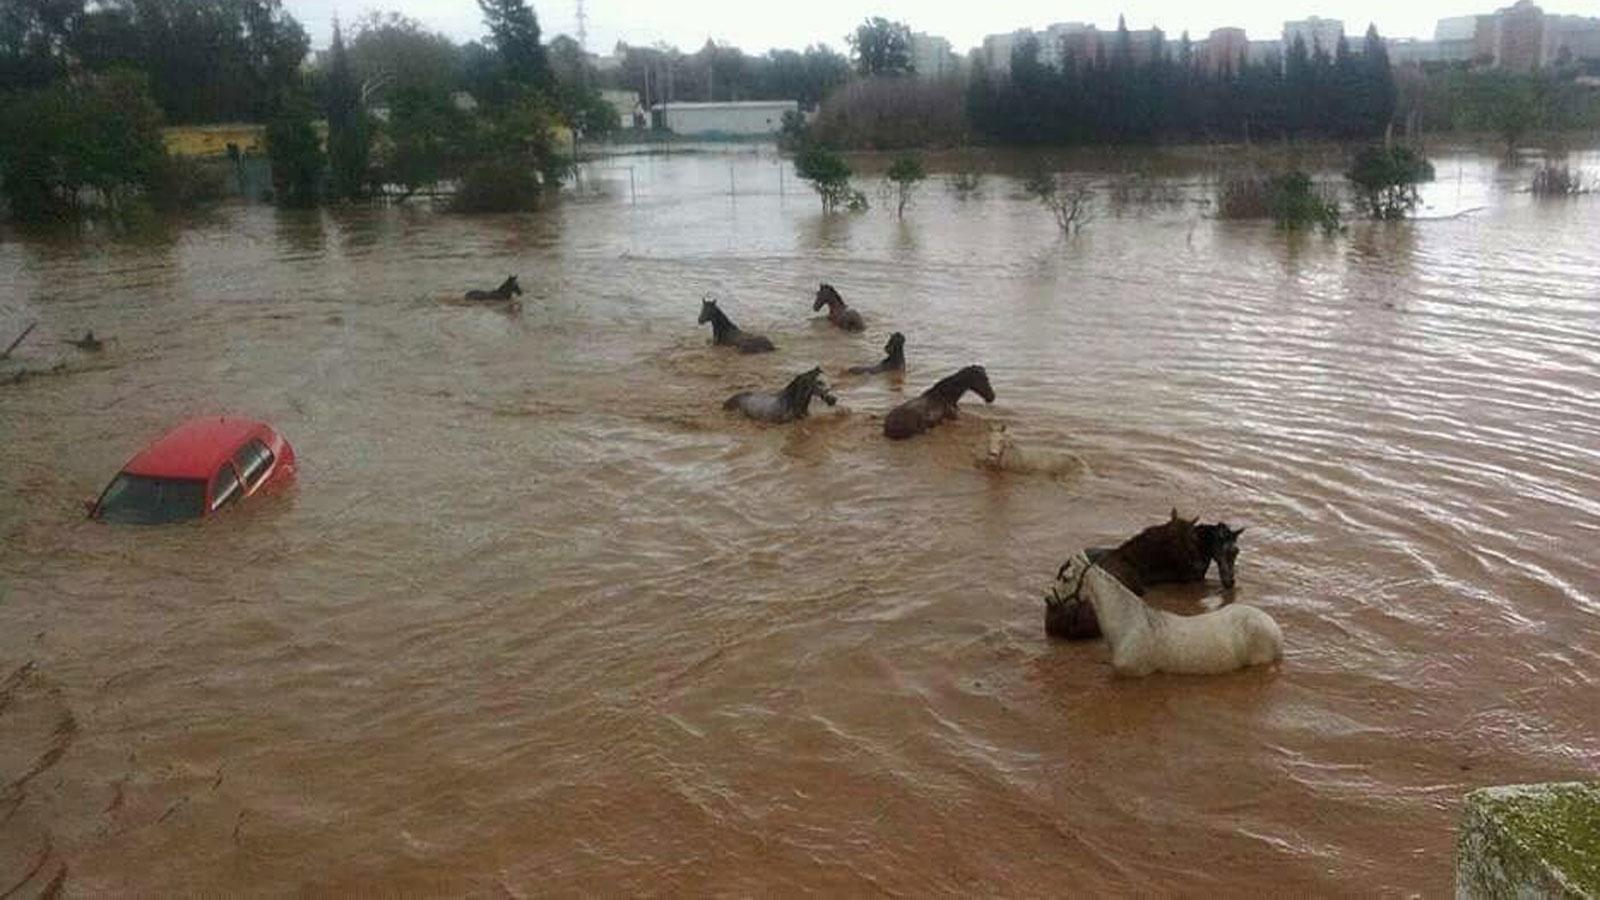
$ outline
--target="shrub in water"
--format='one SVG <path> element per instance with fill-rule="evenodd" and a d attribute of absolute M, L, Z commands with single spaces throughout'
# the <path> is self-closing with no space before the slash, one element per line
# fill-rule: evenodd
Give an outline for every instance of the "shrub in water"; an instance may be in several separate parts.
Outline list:
<path fill-rule="evenodd" d="M 1366 147 L 1358 152 L 1346 176 L 1355 189 L 1358 204 L 1375 219 L 1400 219 L 1416 208 L 1420 200 L 1416 185 L 1434 179 L 1434 168 L 1428 160 L 1412 148 L 1398 145 L 1389 146 L 1376 145 Z"/>

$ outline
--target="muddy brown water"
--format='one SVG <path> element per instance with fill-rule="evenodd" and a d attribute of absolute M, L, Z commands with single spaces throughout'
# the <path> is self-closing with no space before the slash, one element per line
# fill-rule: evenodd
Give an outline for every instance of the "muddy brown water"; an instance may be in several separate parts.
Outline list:
<path fill-rule="evenodd" d="M 0 245 L 0 337 L 42 321 L 8 366 L 61 370 L 0 389 L 0 887 L 68 892 L 757 893 L 1448 893 L 1459 797 L 1479 785 L 1600 774 L 1600 249 L 1600 200 L 1542 204 L 1517 191 L 1529 173 L 1471 155 L 1441 156 L 1422 222 L 1356 226 L 1336 240 L 1206 219 L 1192 206 L 1101 218 L 1070 243 L 1002 177 L 965 202 L 930 182 L 902 223 L 883 210 L 826 219 L 766 153 L 614 159 L 591 173 L 598 193 L 537 216 L 454 218 L 407 210 L 301 215 L 238 207 L 153 245 L 11 239 Z M 1047 643 L 1039 597 L 1065 555 L 1157 522 L 1172 508 L 1246 525 L 1236 599 L 1269 610 L 1287 636 L 1282 665 L 1222 677 L 1114 679 L 1104 645 Z M 137 448 L 185 415 L 251 413 L 278 424 L 302 458 L 298 489 L 200 525 L 138 530 L 85 523 L 79 508 Z M 834 378 L 842 403 L 792 427 L 757 427 L 719 411 L 728 393 L 877 359 L 890 330 L 908 335 L 905 380 Z M 999 398 L 919 440 L 889 444 L 878 433 L 888 407 L 972 361 L 987 365 Z M 1079 453 L 1091 474 L 1065 482 L 987 474 L 971 464 L 995 420 L 1025 443 Z M 712 349 L 695 318 L 704 292 L 781 350 L 747 358 Z M 512 272 L 528 290 L 520 317 L 440 302 Z M 867 315 L 867 333 L 850 336 L 814 322 L 810 297 L 824 279 Z M 116 340 L 92 363 L 52 339 L 88 328 Z M 1216 577 L 1167 601 L 1216 603 Z"/>

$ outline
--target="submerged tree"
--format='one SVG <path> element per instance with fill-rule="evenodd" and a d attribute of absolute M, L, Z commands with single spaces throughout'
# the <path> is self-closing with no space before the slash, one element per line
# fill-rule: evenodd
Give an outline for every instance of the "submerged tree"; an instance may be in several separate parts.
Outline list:
<path fill-rule="evenodd" d="M 1034 171 L 1025 181 L 1024 189 L 1050 211 L 1057 225 L 1064 235 L 1074 235 L 1092 221 L 1094 213 L 1093 190 L 1087 180 L 1068 178 L 1043 167 Z"/>
<path fill-rule="evenodd" d="M 926 178 L 926 173 L 919 158 L 912 155 L 898 157 L 891 165 L 887 174 L 888 181 L 893 185 L 897 203 L 897 217 L 903 218 L 904 211 L 917 185 Z"/>
<path fill-rule="evenodd" d="M 1426 158 L 1412 148 L 1401 145 L 1372 145 L 1359 150 L 1346 176 L 1356 191 L 1358 203 L 1375 219 L 1399 219 L 1413 211 L 1420 201 L 1417 184 L 1433 180 L 1434 168 Z"/>
<path fill-rule="evenodd" d="M 847 162 L 839 155 L 818 145 L 812 145 L 797 153 L 794 163 L 797 176 L 811 183 L 821 200 L 823 211 L 828 214 L 842 204 L 853 210 L 865 209 L 867 205 L 865 196 L 851 186 L 850 178 L 853 173 Z"/>

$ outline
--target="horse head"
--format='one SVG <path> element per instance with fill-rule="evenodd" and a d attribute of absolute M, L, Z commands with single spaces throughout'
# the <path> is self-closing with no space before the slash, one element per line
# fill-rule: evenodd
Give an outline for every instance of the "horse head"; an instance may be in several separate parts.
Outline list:
<path fill-rule="evenodd" d="M 995 393 L 991 385 L 985 369 L 980 365 L 972 365 L 963 369 L 957 375 L 963 379 L 963 386 L 977 393 L 987 403 L 993 403 L 995 399 Z"/>
<path fill-rule="evenodd" d="M 702 304 L 697 324 L 704 324 L 714 321 L 719 311 L 716 300 L 707 297 L 702 299 Z"/>
<path fill-rule="evenodd" d="M 899 332 L 894 332 L 888 339 L 883 348 L 890 358 L 896 358 L 903 355 L 905 340 L 905 336 Z"/>
<path fill-rule="evenodd" d="M 843 304 L 842 296 L 829 284 L 821 283 L 814 299 L 813 311 L 820 311 L 825 305 L 830 306 L 836 303 Z"/>
<path fill-rule="evenodd" d="M 838 401 L 822 378 L 822 368 L 816 367 L 797 376 L 786 386 L 783 392 L 784 401 L 792 408 L 804 414 L 812 397 L 819 397 L 831 407 Z"/>
<path fill-rule="evenodd" d="M 500 287 L 499 292 L 508 295 L 506 296 L 515 295 L 519 296 L 523 293 L 518 282 L 518 277 L 514 275 L 508 277 L 504 283 Z"/>
<path fill-rule="evenodd" d="M 1202 553 L 1207 565 L 1211 560 L 1216 562 L 1221 582 L 1224 588 L 1230 590 L 1235 586 L 1235 563 L 1238 553 L 1237 539 L 1246 528 L 1231 529 L 1225 521 L 1213 524 L 1199 524 L 1194 526 L 1200 541 Z"/>

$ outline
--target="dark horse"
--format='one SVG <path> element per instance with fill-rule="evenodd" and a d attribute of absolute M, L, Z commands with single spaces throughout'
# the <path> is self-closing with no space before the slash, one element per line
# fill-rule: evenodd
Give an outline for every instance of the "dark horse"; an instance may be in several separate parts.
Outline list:
<path fill-rule="evenodd" d="M 848 368 L 846 373 L 856 375 L 867 375 L 888 372 L 903 372 L 905 368 L 905 357 L 904 353 L 905 337 L 901 332 L 895 332 L 889 338 L 884 347 L 887 356 L 877 364 L 864 366 L 856 366 Z"/>
<path fill-rule="evenodd" d="M 760 335 L 747 333 L 738 328 L 727 315 L 720 310 L 715 300 L 703 298 L 698 324 L 711 323 L 713 331 L 713 344 L 736 347 L 741 353 L 756 353 L 772 351 L 776 349 L 770 340 Z"/>
<path fill-rule="evenodd" d="M 1223 588 L 1232 591 L 1235 580 L 1235 562 L 1238 552 L 1237 540 L 1244 528 L 1232 529 L 1224 522 L 1203 525 L 1196 519 L 1182 520 L 1174 509 L 1168 522 L 1146 528 L 1114 549 L 1092 548 L 1086 552 L 1089 558 L 1136 594 L 1143 596 L 1151 586 L 1164 583 L 1203 581 L 1211 563 L 1215 561 Z M 1054 591 L 1046 599 L 1046 632 L 1051 637 L 1078 640 L 1099 637 L 1101 633 L 1092 605 L 1075 592 L 1065 597 Z M 1058 571 L 1058 580 L 1069 565 L 1070 561 Z"/>
<path fill-rule="evenodd" d="M 809 405 L 813 397 L 819 397 L 831 407 L 838 401 L 822 378 L 822 369 L 814 368 L 793 378 L 785 388 L 777 392 L 739 392 L 725 401 L 723 408 L 730 411 L 737 410 L 751 418 L 770 423 L 780 424 L 807 417 L 809 413 Z"/>
<path fill-rule="evenodd" d="M 970 365 L 939 381 L 915 398 L 891 410 L 884 420 L 884 435 L 893 440 L 910 438 L 925 431 L 946 419 L 958 417 L 958 401 L 969 390 L 976 392 L 988 403 L 994 402 L 995 395 L 984 368 L 979 365 Z"/>
<path fill-rule="evenodd" d="M 847 306 L 838 292 L 830 284 L 824 283 L 818 287 L 812 311 L 821 310 L 825 304 L 828 308 L 827 318 L 833 324 L 846 331 L 856 332 L 864 330 L 864 321 L 859 312 Z"/>
<path fill-rule="evenodd" d="M 506 301 L 515 295 L 519 297 L 522 293 L 516 276 L 509 276 L 500 286 L 491 291 L 475 290 L 469 290 L 464 295 L 466 300 L 475 301 Z"/>

